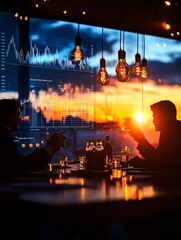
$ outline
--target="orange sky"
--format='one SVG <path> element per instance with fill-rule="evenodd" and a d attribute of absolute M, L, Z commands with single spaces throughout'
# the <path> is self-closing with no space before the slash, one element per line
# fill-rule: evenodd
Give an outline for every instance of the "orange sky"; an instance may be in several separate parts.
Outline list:
<path fill-rule="evenodd" d="M 144 118 L 143 123 L 137 123 L 139 127 L 143 130 L 147 138 L 153 142 L 157 142 L 158 135 L 155 131 L 152 121 L 152 113 L 149 106 L 155 102 L 166 99 L 173 101 L 176 104 L 178 112 L 178 119 L 181 118 L 181 102 L 180 98 L 181 90 L 181 86 L 175 85 L 171 86 L 165 85 L 156 85 L 153 80 L 148 80 L 144 83 L 136 79 L 128 82 L 120 82 L 115 79 L 111 79 L 111 83 L 109 85 L 101 87 L 101 91 L 94 92 L 92 96 L 92 91 L 86 90 L 83 95 L 78 86 L 74 89 L 74 93 L 67 91 L 63 94 L 59 94 L 56 92 L 52 92 L 50 88 L 48 92 L 40 91 L 38 96 L 31 92 L 30 99 L 32 102 L 35 109 L 39 110 L 41 109 L 48 122 L 53 119 L 61 121 L 62 117 L 66 118 L 67 115 L 71 115 L 75 117 L 79 117 L 84 120 L 89 121 L 93 118 L 95 122 L 101 123 L 109 121 L 117 121 L 122 127 L 125 118 L 130 118 L 135 121 L 138 114 L 143 112 Z M 95 104 L 93 109 L 92 107 L 92 100 Z"/>
<path fill-rule="evenodd" d="M 112 81 L 113 83 L 106 86 L 102 86 L 101 91 L 97 92 L 94 92 L 94 97 L 90 91 L 86 91 L 82 96 L 81 91 L 77 90 L 73 94 L 69 92 L 65 92 L 65 94 L 61 95 L 57 92 L 54 92 L 49 89 L 48 92 L 40 91 L 38 96 L 31 92 L 30 99 L 33 103 L 34 109 L 41 109 L 48 121 L 53 119 L 56 120 L 61 120 L 63 114 L 75 116 L 87 120 L 91 117 L 93 111 L 94 121 L 99 122 L 114 121 L 118 121 L 121 125 L 125 117 L 126 118 L 131 118 L 135 120 L 138 113 L 144 113 L 144 124 L 149 128 L 151 128 L 150 122 L 152 121 L 152 114 L 149 106 L 155 102 L 160 100 L 167 99 L 172 100 L 176 104 L 178 111 L 178 119 L 181 114 L 181 103 L 180 99 L 181 87 L 177 85 L 172 86 L 164 85 L 157 85 L 152 81 L 147 81 L 147 83 L 142 83 L 137 81 L 125 82 L 120 82 L 113 79 Z M 95 105 L 94 109 L 91 108 L 92 104 L 92 101 L 94 101 Z"/>
<path fill-rule="evenodd" d="M 41 110 L 48 123 L 51 120 L 58 120 L 62 121 L 62 115 L 65 120 L 68 115 L 81 118 L 82 120 L 89 121 L 94 120 L 95 122 L 102 123 L 109 121 L 119 122 L 120 127 L 123 127 L 125 118 L 130 118 L 142 129 L 148 141 L 156 146 L 158 142 L 159 132 L 155 131 L 152 121 L 152 112 L 150 109 L 150 105 L 158 101 L 166 99 L 173 101 L 177 108 L 177 118 L 181 120 L 181 86 L 177 85 L 172 86 L 168 85 L 157 84 L 152 80 L 147 80 L 143 83 L 137 79 L 132 79 L 128 82 L 120 82 L 115 79 L 111 79 L 110 84 L 101 87 L 100 91 L 91 92 L 88 88 L 82 90 L 82 86 L 75 86 L 73 90 L 69 85 L 64 86 L 64 89 L 60 89 L 60 92 L 53 92 L 50 87 L 47 92 L 45 91 L 40 91 L 37 96 L 33 90 L 30 94 L 30 100 L 37 112 Z M 135 151 L 136 145 L 132 138 L 125 131 L 123 134 L 125 144 L 130 144 Z M 142 123 L 136 121 L 137 114 L 142 113 L 143 109 L 144 119 Z M 119 131 L 112 133 L 116 142 L 120 142 L 120 132 Z M 7 97 L 3 95 L 4 98 L 18 98 L 17 93 L 10 92 Z"/>

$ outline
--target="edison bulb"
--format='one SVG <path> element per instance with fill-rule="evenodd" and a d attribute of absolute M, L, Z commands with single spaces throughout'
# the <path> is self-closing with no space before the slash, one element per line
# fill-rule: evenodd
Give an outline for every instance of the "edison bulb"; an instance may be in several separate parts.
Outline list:
<path fill-rule="evenodd" d="M 132 68 L 132 72 L 134 76 L 139 77 L 141 76 L 142 68 L 141 64 L 140 60 L 141 62 L 141 57 L 139 53 L 138 52 L 135 56 L 135 64 Z"/>
<path fill-rule="evenodd" d="M 119 50 L 118 53 L 118 63 L 116 67 L 116 69 L 117 79 L 122 82 L 125 82 L 129 80 L 130 78 L 130 67 L 125 60 L 126 54 L 124 50 Z"/>
<path fill-rule="evenodd" d="M 81 48 L 81 39 L 78 35 L 75 40 L 75 47 L 71 53 L 70 58 L 71 62 L 74 64 L 78 64 L 83 61 L 84 57 L 84 54 Z"/>
<path fill-rule="evenodd" d="M 106 62 L 104 58 L 101 58 L 100 61 L 100 69 L 96 77 L 96 79 L 97 83 L 101 85 L 105 85 L 109 84 L 110 80 L 110 78 L 108 74 L 105 65 L 106 67 Z"/>
<path fill-rule="evenodd" d="M 147 60 L 146 59 L 142 59 L 142 66 L 141 77 L 145 79 L 148 77 L 147 66 Z"/>

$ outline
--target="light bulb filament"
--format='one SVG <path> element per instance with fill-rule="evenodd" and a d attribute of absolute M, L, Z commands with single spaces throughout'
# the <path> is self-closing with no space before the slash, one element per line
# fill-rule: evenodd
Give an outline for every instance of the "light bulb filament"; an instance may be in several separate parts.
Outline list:
<path fill-rule="evenodd" d="M 139 77 L 141 76 L 142 68 L 140 61 L 141 61 L 141 57 L 139 53 L 138 52 L 135 56 L 135 64 L 132 68 L 132 72 L 134 76 Z"/>
<path fill-rule="evenodd" d="M 125 82 L 129 80 L 130 78 L 130 67 L 127 63 L 125 59 L 126 57 L 126 52 L 123 50 L 119 50 L 118 53 L 118 63 L 116 67 L 116 69 L 117 79 L 122 82 Z"/>
<path fill-rule="evenodd" d="M 109 84 L 110 80 L 110 78 L 105 67 L 106 66 L 106 62 L 104 58 L 101 58 L 100 61 L 100 69 L 96 77 L 96 79 L 97 83 L 101 85 L 105 85 Z"/>
<path fill-rule="evenodd" d="M 145 79 L 146 78 L 148 77 L 147 66 L 147 61 L 144 57 L 144 59 L 142 59 L 142 66 L 141 77 Z"/>

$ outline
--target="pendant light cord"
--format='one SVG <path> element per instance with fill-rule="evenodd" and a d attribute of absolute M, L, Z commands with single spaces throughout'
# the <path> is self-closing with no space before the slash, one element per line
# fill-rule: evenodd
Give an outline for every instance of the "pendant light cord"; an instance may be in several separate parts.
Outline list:
<path fill-rule="evenodd" d="M 79 29 L 80 27 L 78 22 L 78 24 L 77 35 L 79 38 Z"/>
<path fill-rule="evenodd" d="M 145 34 L 143 34 L 143 58 L 145 58 L 145 51 L 146 53 L 145 46 Z"/>
<path fill-rule="evenodd" d="M 124 41 L 125 35 L 125 31 L 123 31 L 123 42 L 122 40 L 123 46 L 123 52 L 124 50 Z"/>
<path fill-rule="evenodd" d="M 137 32 L 137 53 L 138 55 L 139 42 L 139 34 Z"/>
<path fill-rule="evenodd" d="M 120 29 L 120 49 L 122 49 L 122 31 Z"/>
<path fill-rule="evenodd" d="M 103 41 L 103 26 L 102 28 L 102 33 L 101 40 L 102 52 L 102 59 L 103 57 L 103 48 L 104 50 Z"/>
<path fill-rule="evenodd" d="M 144 80 L 142 77 L 142 118 L 144 115 Z M 145 59 L 145 33 L 143 36 L 143 59 Z M 143 125 L 143 120 L 142 123 Z"/>

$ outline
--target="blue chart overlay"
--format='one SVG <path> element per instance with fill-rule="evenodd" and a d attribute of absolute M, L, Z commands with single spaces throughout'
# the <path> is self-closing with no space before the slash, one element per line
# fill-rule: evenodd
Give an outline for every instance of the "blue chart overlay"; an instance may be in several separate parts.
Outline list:
<path fill-rule="evenodd" d="M 6 13 L 0 13 L 0 50 L 1 54 L 0 65 L 1 65 L 0 72 L 0 96 L 1 98 L 5 97 L 12 97 L 17 98 L 18 96 L 18 84 L 19 78 L 18 80 L 19 68 L 19 52 L 18 54 L 17 50 L 19 47 L 19 32 L 18 21 L 12 14 Z M 13 47 L 12 48 L 10 52 L 11 45 Z"/>
<path fill-rule="evenodd" d="M 70 35 L 67 37 L 63 28 L 58 37 L 56 31 L 52 34 L 45 34 L 47 26 L 51 26 L 52 22 L 48 24 L 42 29 L 40 20 L 30 20 L 29 45 L 27 50 L 27 46 L 20 45 L 18 21 L 12 14 L 4 13 L 0 15 L 1 22 L 6 22 L 6 26 L 0 24 L 1 58 L 1 71 L 0 98 L 13 98 L 20 99 L 22 107 L 22 122 L 19 133 L 15 133 L 15 139 L 21 151 L 25 148 L 34 148 L 44 143 L 46 138 L 54 131 L 65 129 L 85 129 L 92 130 L 95 128 L 94 121 L 94 94 L 95 90 L 94 69 L 91 64 L 94 53 L 94 45 L 90 42 L 86 42 L 84 48 L 85 59 L 80 64 L 76 65 L 72 64 L 70 60 L 70 54 L 73 48 L 74 48 L 77 24 L 71 24 L 62 22 L 63 25 L 72 26 Z M 20 83 L 20 76 L 23 80 Z"/>
<path fill-rule="evenodd" d="M 53 21 L 41 23 L 38 19 L 32 19 L 30 22 L 30 50 L 29 54 L 30 76 L 29 87 L 30 85 L 30 101 L 34 110 L 31 114 L 30 128 L 39 127 L 43 128 L 48 127 L 84 128 L 93 129 L 94 127 L 94 93 L 95 89 L 94 70 L 91 64 L 91 60 L 94 54 L 94 45 L 90 42 L 86 42 L 84 48 L 85 58 L 80 64 L 76 65 L 72 64 L 70 60 L 70 55 L 75 43 L 75 37 L 71 36 L 76 36 L 77 24 L 72 24 L 60 21 Z M 70 29 L 70 33 L 67 35 L 67 29 Z M 51 35 L 47 33 L 51 31 Z"/>

